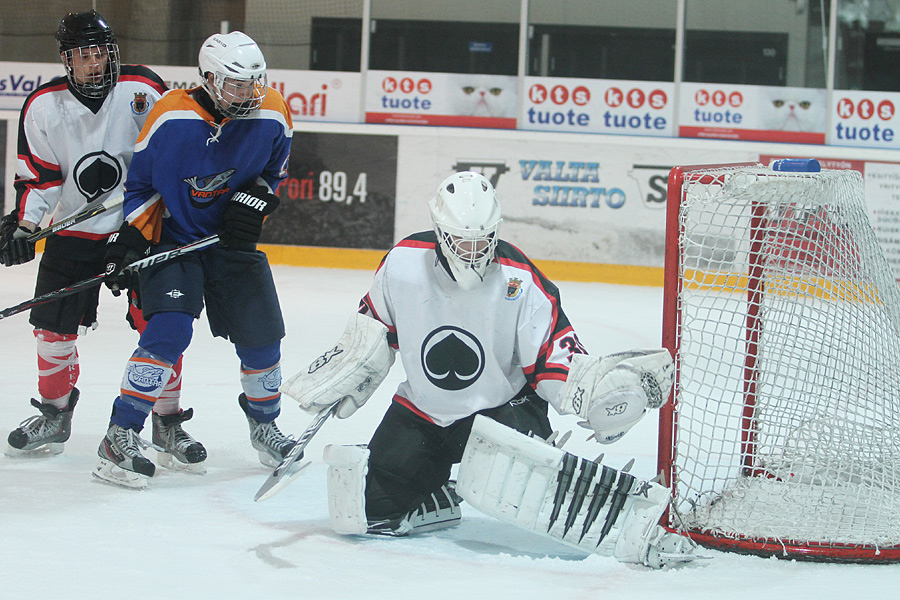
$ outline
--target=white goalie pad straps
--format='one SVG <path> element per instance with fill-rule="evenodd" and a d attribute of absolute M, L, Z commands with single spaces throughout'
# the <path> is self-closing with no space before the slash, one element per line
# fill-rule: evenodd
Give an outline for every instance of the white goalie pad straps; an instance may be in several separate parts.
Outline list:
<path fill-rule="evenodd" d="M 365 510 L 365 500 L 364 496 L 369 450 L 364 446 L 326 445 L 322 458 L 328 466 L 327 475 L 327 492 L 330 524 L 335 533 L 348 534 L 366 534 L 368 526 Z"/>
<path fill-rule="evenodd" d="M 387 328 L 379 321 L 357 313 L 350 319 L 344 332 L 336 345 L 312 362 L 308 368 L 297 373 L 281 386 L 280 391 L 296 400 L 305 411 L 314 413 L 328 406 L 341 402 L 335 416 L 342 419 L 348 417 L 364 404 L 386 377 L 394 360 L 394 353 L 387 341 Z"/>
<path fill-rule="evenodd" d="M 575 414 L 587 420 L 594 431 L 598 442 L 605 444 L 618 440 L 640 420 L 648 408 L 659 408 L 667 401 L 674 379 L 674 364 L 668 351 L 664 349 L 636 350 L 609 355 L 601 359 L 581 354 L 573 355 L 567 379 L 559 400 L 559 411 L 564 414 Z"/>
<path fill-rule="evenodd" d="M 621 561 L 655 565 L 648 558 L 652 547 L 665 532 L 657 523 L 670 502 L 667 488 L 601 464 L 583 459 L 519 433 L 483 416 L 477 416 L 459 468 L 457 492 L 474 508 L 499 519 L 588 552 L 615 557 Z"/>

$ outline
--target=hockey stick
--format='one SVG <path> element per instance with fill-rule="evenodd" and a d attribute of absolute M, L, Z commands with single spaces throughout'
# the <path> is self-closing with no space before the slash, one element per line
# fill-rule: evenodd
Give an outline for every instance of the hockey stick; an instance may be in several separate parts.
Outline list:
<path fill-rule="evenodd" d="M 34 298 L 0 311 L 0 320 L 32 308 L 81 291 L 100 284 L 105 276 L 103 273 L 62 288 Z M 211 246 L 219 241 L 218 235 L 213 235 L 199 240 L 186 245 L 141 259 L 130 264 L 125 268 L 138 270 L 153 265 L 167 261 L 183 254 Z"/>
<path fill-rule="evenodd" d="M 303 451 L 328 418 L 336 412 L 339 401 L 332 405 L 324 408 L 316 414 L 312 422 L 300 436 L 297 442 L 266 480 L 256 493 L 254 500 L 259 501 L 268 499 L 284 488 L 299 475 L 301 471 L 312 463 L 308 461 L 296 468 L 292 468 L 303 455 Z"/>
<path fill-rule="evenodd" d="M 118 195 L 82 212 L 60 221 L 29 235 L 25 238 L 28 243 L 34 244 L 39 240 L 98 215 L 120 206 L 124 200 L 124 195 Z"/>

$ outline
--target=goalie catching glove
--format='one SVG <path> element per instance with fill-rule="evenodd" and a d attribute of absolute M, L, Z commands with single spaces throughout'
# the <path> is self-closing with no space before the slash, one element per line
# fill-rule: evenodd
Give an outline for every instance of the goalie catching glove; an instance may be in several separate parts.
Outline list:
<path fill-rule="evenodd" d="M 648 408 L 659 408 L 667 401 L 674 381 L 674 363 L 667 349 L 651 349 L 615 353 L 602 358 L 581 354 L 573 355 L 566 383 L 559 401 L 561 414 L 576 414 L 586 420 L 586 426 L 594 430 L 597 441 L 603 444 L 611 443 L 619 439 L 639 421 Z"/>
<path fill-rule="evenodd" d="M 394 360 L 394 353 L 387 341 L 387 327 L 375 319 L 357 313 L 350 319 L 344 332 L 336 345 L 312 362 L 308 368 L 296 374 L 281 386 L 280 391 L 296 400 L 302 409 L 315 414 L 326 407 L 339 403 L 335 415 L 342 419 L 349 417 L 364 404 L 386 377 Z"/>

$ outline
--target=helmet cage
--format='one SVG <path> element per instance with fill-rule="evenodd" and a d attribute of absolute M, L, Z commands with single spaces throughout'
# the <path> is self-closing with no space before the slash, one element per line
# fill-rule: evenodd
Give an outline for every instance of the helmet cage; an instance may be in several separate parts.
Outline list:
<path fill-rule="evenodd" d="M 235 119 L 246 118 L 260 107 L 267 92 L 267 77 L 265 73 L 255 79 L 240 79 L 228 76 L 217 70 L 213 75 L 212 81 L 204 77 L 203 84 L 204 88 L 225 116 Z"/>
<path fill-rule="evenodd" d="M 78 47 L 62 50 L 60 54 L 70 84 L 78 93 L 87 98 L 103 98 L 108 95 L 116 84 L 120 74 L 120 62 L 118 45 L 114 43 L 105 43 Z"/>
<path fill-rule="evenodd" d="M 442 252 L 447 259 L 455 276 L 463 272 L 471 272 L 478 276 L 479 281 L 483 279 L 489 265 L 493 259 L 498 239 L 496 234 L 499 227 L 499 221 L 492 226 L 477 230 L 455 228 L 446 224 L 435 223 L 435 229 Z"/>
<path fill-rule="evenodd" d="M 243 32 L 236 31 L 228 34 L 216 34 L 206 39 L 199 53 L 199 68 L 203 87 L 223 114 L 230 118 L 237 119 L 249 117 L 253 112 L 260 108 L 267 93 L 267 80 L 265 59 L 257 44 Z"/>
<path fill-rule="evenodd" d="M 482 282 L 493 260 L 498 242 L 498 231 L 502 221 L 499 202 L 492 185 L 483 175 L 473 172 L 459 172 L 444 180 L 439 187 L 436 194 L 429 204 L 431 215 L 440 249 L 454 278 L 461 287 L 468 288 Z"/>

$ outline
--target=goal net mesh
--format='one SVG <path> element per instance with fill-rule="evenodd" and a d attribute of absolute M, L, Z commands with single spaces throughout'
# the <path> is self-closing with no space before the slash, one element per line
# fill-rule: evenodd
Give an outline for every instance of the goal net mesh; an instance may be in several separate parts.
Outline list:
<path fill-rule="evenodd" d="M 723 538 L 764 540 L 800 546 L 860 546 L 882 548 L 900 544 L 899 478 L 900 458 L 900 291 L 868 220 L 860 174 L 854 171 L 824 171 L 817 173 L 777 173 L 763 167 L 725 168 L 685 173 L 678 216 L 677 382 L 674 397 L 673 510 L 688 530 Z"/>

